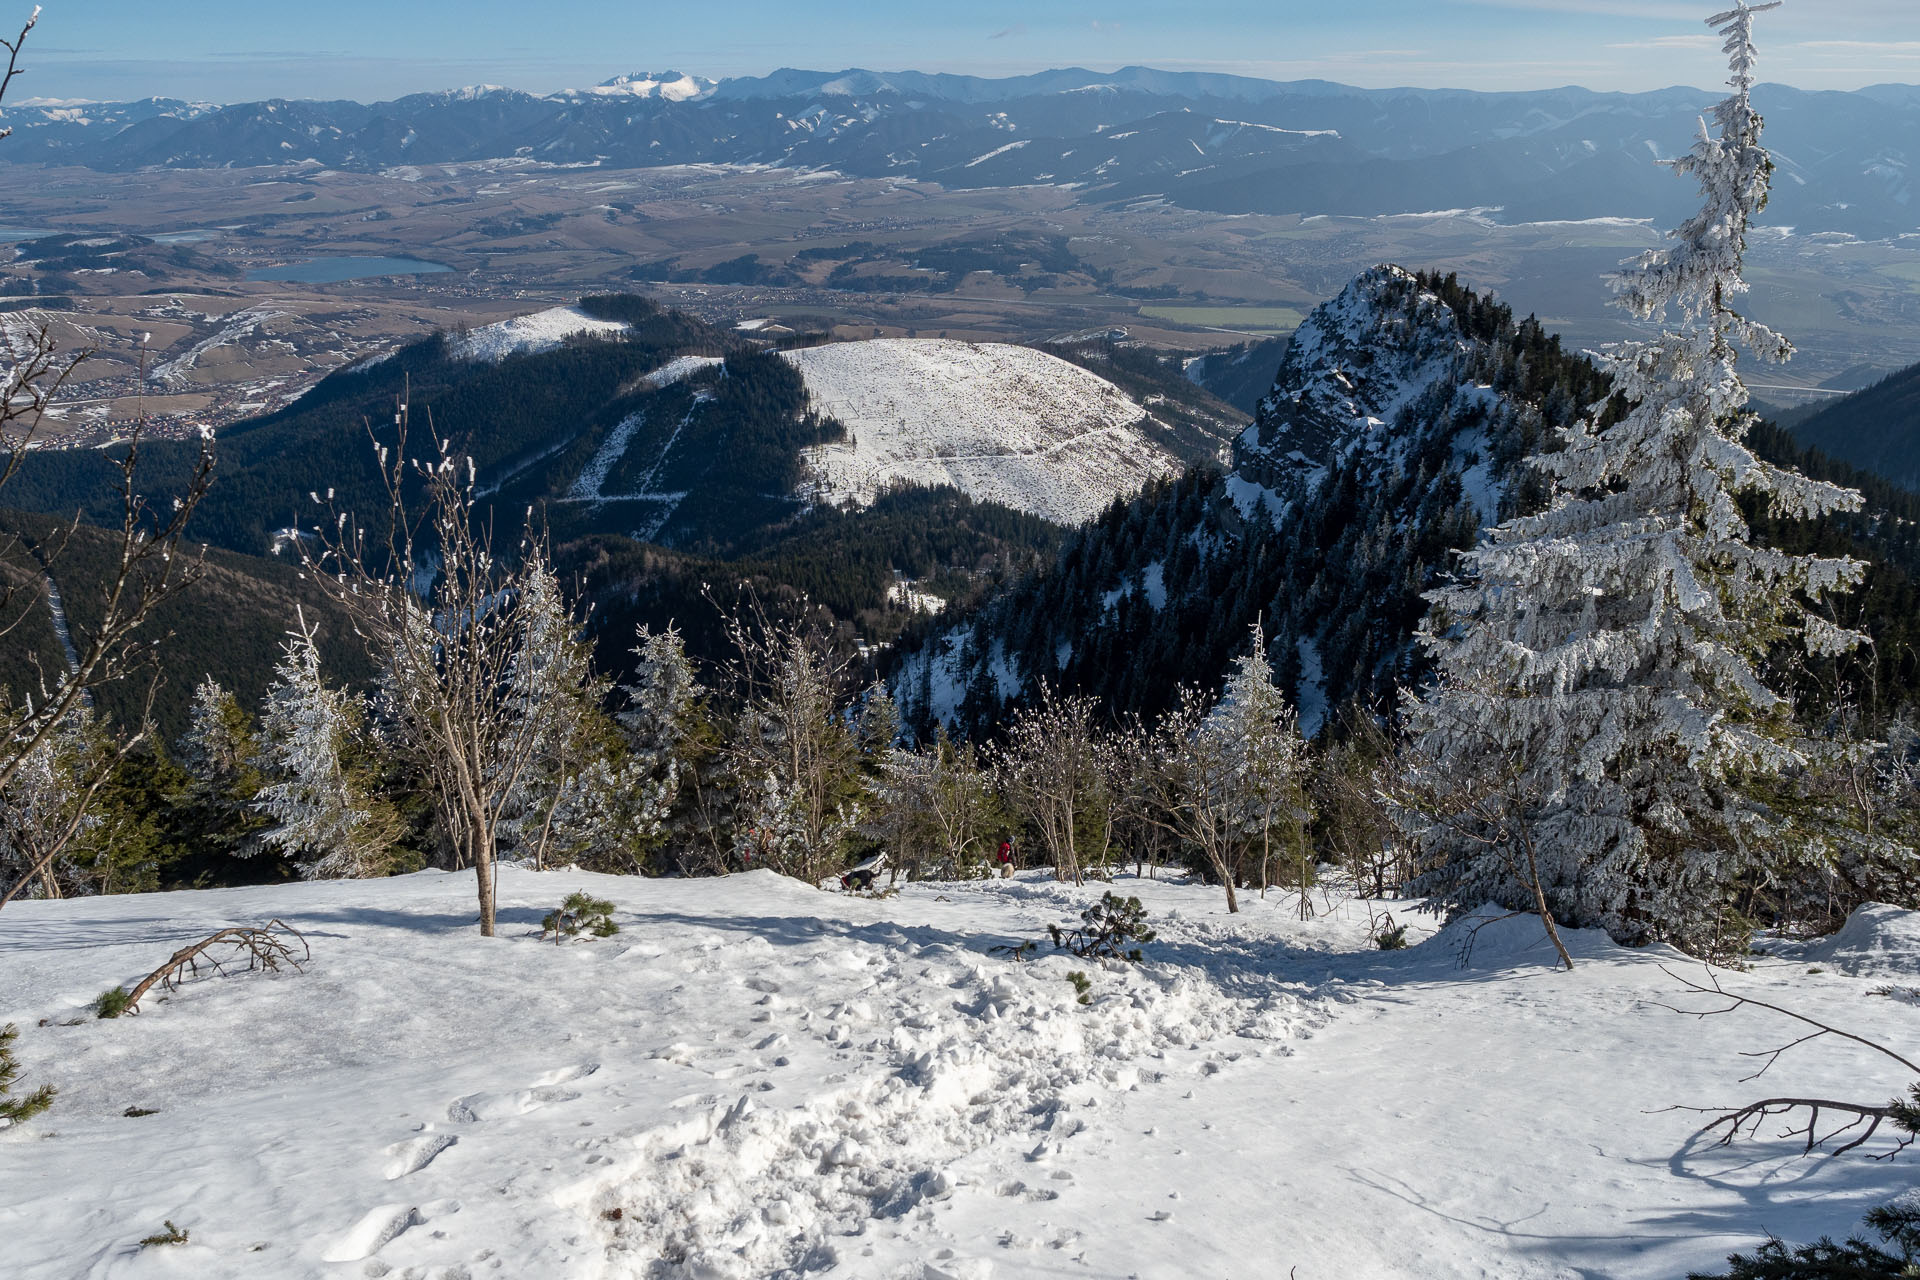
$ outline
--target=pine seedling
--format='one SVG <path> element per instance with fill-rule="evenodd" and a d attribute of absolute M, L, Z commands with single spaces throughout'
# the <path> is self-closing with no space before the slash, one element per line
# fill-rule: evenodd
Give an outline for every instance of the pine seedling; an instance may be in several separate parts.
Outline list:
<path fill-rule="evenodd" d="M 0 1119 L 17 1125 L 47 1110 L 52 1104 L 57 1091 L 51 1086 L 44 1086 L 22 1098 L 12 1098 L 10 1094 L 21 1070 L 15 1059 L 12 1046 L 18 1035 L 17 1028 L 12 1024 L 8 1024 L 0 1030 Z"/>
<path fill-rule="evenodd" d="M 1404 949 L 1410 946 L 1407 934 L 1407 927 L 1403 924 L 1391 924 L 1380 930 L 1375 941 L 1377 949 L 1383 951 L 1394 951 Z"/>
<path fill-rule="evenodd" d="M 1137 897 L 1120 898 L 1109 890 L 1099 902 L 1081 913 L 1082 926 L 1068 931 L 1059 926 L 1049 926 L 1049 931 L 1056 949 L 1069 950 L 1081 958 L 1104 957 L 1139 962 L 1144 958 L 1140 947 L 1125 948 L 1126 943 L 1149 943 L 1156 940 L 1157 934 L 1145 925 L 1146 910 Z"/>
<path fill-rule="evenodd" d="M 144 1238 L 139 1242 L 142 1247 L 187 1244 L 190 1238 L 189 1232 L 178 1228 L 170 1219 L 163 1223 L 165 1230 Z"/>
<path fill-rule="evenodd" d="M 124 987 L 116 987 L 103 992 L 90 1006 L 98 1019 L 112 1019 L 117 1018 L 128 1012 L 133 1004 L 130 994 Z"/>
<path fill-rule="evenodd" d="M 1092 1001 L 1091 993 L 1092 985 L 1088 976 L 1082 972 L 1076 971 L 1068 973 L 1068 978 L 1077 993 L 1077 1002 L 1082 1005 L 1090 1005 Z"/>
<path fill-rule="evenodd" d="M 546 915 L 542 922 L 542 938 L 552 935 L 556 943 L 586 933 L 599 939 L 619 933 L 619 927 L 611 918 L 616 906 L 610 901 L 595 898 L 582 890 L 568 896 L 560 907 Z"/>

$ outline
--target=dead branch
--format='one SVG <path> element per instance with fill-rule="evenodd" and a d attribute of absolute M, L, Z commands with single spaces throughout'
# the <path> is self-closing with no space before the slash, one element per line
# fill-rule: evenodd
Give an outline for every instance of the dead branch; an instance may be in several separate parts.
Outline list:
<path fill-rule="evenodd" d="M 1804 1138 L 1803 1156 L 1831 1146 L 1829 1156 L 1845 1155 L 1872 1140 L 1888 1121 L 1907 1132 L 1891 1148 L 1870 1158 L 1887 1161 L 1914 1143 L 1914 1105 L 1897 1099 L 1880 1105 L 1801 1097 L 1772 1097 L 1732 1109 L 1685 1107 L 1672 1108 L 1715 1117 L 1694 1134 L 1694 1141 L 1723 1130 L 1716 1144 L 1725 1147 L 1744 1135 L 1754 1137 L 1765 1120 L 1806 1112 L 1805 1124 L 1784 1129 L 1778 1136 Z M 1765 1059 L 1758 1070 L 1743 1079 L 1743 1083 L 1765 1074 L 1784 1053 L 1827 1035 L 1847 1040 L 1874 1051 L 1920 1076 L 1920 1068 L 1888 1047 L 1791 1009 L 1726 990 L 1710 970 L 1706 984 L 1687 978 L 1662 965 L 1662 971 L 1691 991 L 1728 1001 L 1723 1007 L 1685 1010 L 1668 1004 L 1659 1006 L 1696 1019 L 1723 1016 L 1748 1006 L 1778 1013 L 1814 1030 L 1773 1049 L 1742 1053 L 1746 1057 Z M 1822 1133 L 1821 1125 L 1823 1113 L 1846 1121 Z"/>
<path fill-rule="evenodd" d="M 169 991 L 176 990 L 188 980 L 199 975 L 203 966 L 224 977 L 243 956 L 247 961 L 246 970 L 278 971 L 284 963 L 297 971 L 311 958 L 310 948 L 303 934 L 276 917 L 260 928 L 235 927 L 224 929 L 193 945 L 180 949 L 133 988 L 125 1005 L 126 1012 L 137 1013 L 140 1001 L 156 984 Z M 212 949 L 223 946 L 231 948 L 223 958 L 211 954 Z M 293 953 L 297 942 L 300 954 Z"/>
<path fill-rule="evenodd" d="M 1759 1077 L 1787 1050 L 1829 1034 L 1856 1043 L 1892 1060 L 1920 1077 L 1920 1067 L 1883 1045 L 1787 1008 L 1728 991 L 1721 986 L 1717 976 L 1709 972 L 1709 984 L 1702 984 L 1678 974 L 1662 964 L 1662 971 L 1692 991 L 1725 999 L 1733 1002 L 1722 1008 L 1705 1010 L 1689 1010 L 1663 1006 L 1684 1015 L 1702 1019 L 1731 1013 L 1746 1005 L 1778 1013 L 1815 1029 L 1813 1033 L 1775 1049 L 1743 1054 L 1750 1057 L 1764 1057 L 1768 1061 L 1749 1080 Z"/>
<path fill-rule="evenodd" d="M 1828 1153 L 1832 1156 L 1841 1156 L 1869 1142 L 1883 1125 L 1897 1116 L 1897 1104 L 1876 1106 L 1825 1099 L 1779 1097 L 1761 1100 L 1720 1114 L 1694 1134 L 1696 1140 L 1723 1129 L 1716 1146 L 1729 1146 L 1744 1132 L 1750 1137 L 1756 1135 L 1761 1124 L 1772 1116 L 1789 1116 L 1798 1111 L 1807 1111 L 1805 1125 L 1784 1129 L 1778 1137 L 1804 1137 L 1803 1155 L 1808 1155 L 1855 1130 L 1861 1131 Z M 1889 1160 L 1914 1142 L 1916 1137 L 1909 1133 L 1888 1150 L 1871 1156 L 1877 1160 Z M 1845 1123 L 1824 1133 L 1819 1132 L 1822 1112 L 1848 1118 Z M 1690 1107 L 1678 1109 L 1708 1113 L 1707 1109 Z"/>

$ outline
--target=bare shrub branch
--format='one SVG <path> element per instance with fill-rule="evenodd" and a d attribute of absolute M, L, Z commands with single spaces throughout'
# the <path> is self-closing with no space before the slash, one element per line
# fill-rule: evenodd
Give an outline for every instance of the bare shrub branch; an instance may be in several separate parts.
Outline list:
<path fill-rule="evenodd" d="M 299 971 L 311 958 L 310 948 L 303 934 L 277 918 L 258 928 L 235 927 L 221 930 L 200 941 L 178 951 L 128 992 L 123 1011 L 137 1014 L 140 1000 L 157 985 L 168 991 L 178 990 L 188 979 L 199 976 L 203 967 L 224 977 L 229 967 L 245 957 L 247 970 L 279 971 L 283 964 Z M 224 957 L 211 954 L 214 948 L 229 947 Z M 296 943 L 300 954 L 293 951 Z"/>

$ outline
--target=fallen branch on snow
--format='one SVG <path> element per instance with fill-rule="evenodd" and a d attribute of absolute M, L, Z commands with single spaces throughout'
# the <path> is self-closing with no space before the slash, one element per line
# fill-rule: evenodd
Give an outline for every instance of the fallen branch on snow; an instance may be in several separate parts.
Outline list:
<path fill-rule="evenodd" d="M 1753 1137 L 1766 1119 L 1807 1112 L 1805 1125 L 1782 1130 L 1780 1137 L 1805 1137 L 1802 1155 L 1810 1155 L 1849 1134 L 1854 1135 L 1828 1152 L 1832 1157 L 1848 1153 L 1870 1141 L 1887 1122 L 1905 1133 L 1890 1149 L 1871 1155 L 1874 1160 L 1888 1160 L 1913 1144 L 1920 1131 L 1920 1083 L 1910 1089 L 1911 1102 L 1896 1098 L 1882 1105 L 1800 1097 L 1777 1097 L 1760 1100 L 1735 1109 L 1671 1108 L 1715 1116 L 1693 1136 L 1696 1141 L 1724 1128 L 1715 1145 L 1728 1146 L 1744 1133 Z M 1763 1076 L 1787 1051 L 1828 1035 L 1848 1040 L 1879 1053 L 1920 1076 L 1920 1067 L 1883 1045 L 1791 1009 L 1726 990 L 1710 971 L 1706 984 L 1687 978 L 1662 965 L 1662 971 L 1691 991 L 1729 1001 L 1722 1007 L 1699 1010 L 1682 1009 L 1667 1004 L 1660 1007 L 1698 1019 L 1726 1015 L 1748 1006 L 1778 1013 L 1814 1029 L 1810 1033 L 1772 1049 L 1743 1052 L 1742 1056 L 1765 1060 L 1743 1083 Z M 1847 1120 L 1823 1135 L 1820 1124 L 1823 1111 Z"/>
<path fill-rule="evenodd" d="M 157 984 L 167 991 L 177 990 L 188 979 L 199 976 L 202 965 L 223 976 L 243 955 L 247 960 L 246 970 L 278 971 L 284 963 L 298 971 L 312 956 L 304 935 L 278 918 L 259 928 L 234 927 L 220 930 L 203 940 L 178 951 L 135 986 L 122 1001 L 113 1002 L 120 1012 L 137 1013 L 140 1000 Z M 214 956 L 211 951 L 221 946 L 232 948 L 223 957 Z M 294 945 L 298 944 L 299 954 L 295 956 Z"/>

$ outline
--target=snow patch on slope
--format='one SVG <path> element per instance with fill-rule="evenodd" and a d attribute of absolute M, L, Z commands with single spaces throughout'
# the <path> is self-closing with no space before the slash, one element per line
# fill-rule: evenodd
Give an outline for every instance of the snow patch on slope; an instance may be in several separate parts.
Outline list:
<path fill-rule="evenodd" d="M 900 339 L 834 344 L 783 353 L 803 374 L 816 409 L 846 425 L 847 439 L 808 451 L 807 459 L 817 492 L 828 500 L 866 505 L 891 484 L 953 485 L 978 500 L 1000 502 L 1064 524 L 1087 522 L 1117 498 L 1179 468 L 1174 458 L 1140 431 L 1148 411 L 1098 376 L 1055 357 L 1028 348 L 940 339 Z"/>
<path fill-rule="evenodd" d="M 511 355 L 540 353 L 558 348 L 570 337 L 580 334 L 604 336 L 628 331 L 626 323 L 596 319 L 575 307 L 561 307 L 521 316 L 473 330 L 450 344 L 452 354 L 460 359 L 497 364 Z"/>
<path fill-rule="evenodd" d="M 1780 948 L 1783 954 L 1793 954 L 1803 961 L 1824 964 L 1849 975 L 1920 975 L 1920 915 L 1890 905 L 1869 904 L 1856 910 L 1838 933 L 1807 946 Z"/>
<path fill-rule="evenodd" d="M 659 389 L 672 385 L 707 369 L 718 366 L 724 362 L 720 357 L 684 356 L 675 359 L 644 377 L 642 383 L 651 389 Z"/>

